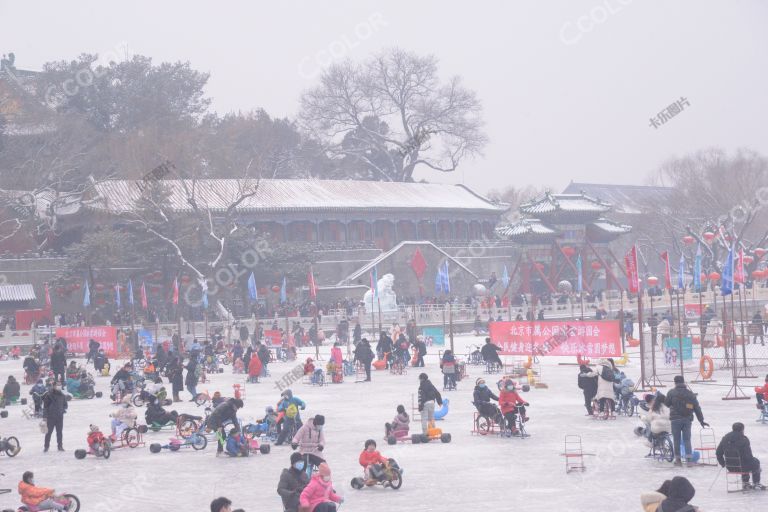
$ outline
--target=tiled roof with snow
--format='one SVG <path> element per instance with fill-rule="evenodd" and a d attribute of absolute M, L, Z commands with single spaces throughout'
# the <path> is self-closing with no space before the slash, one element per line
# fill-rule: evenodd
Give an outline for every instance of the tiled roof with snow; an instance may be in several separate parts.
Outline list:
<path fill-rule="evenodd" d="M 32 301 L 36 300 L 36 296 L 32 284 L 17 284 L 13 285 L 0 285 L 0 302 L 9 302 Z"/>
<path fill-rule="evenodd" d="M 546 193 L 542 198 L 520 205 L 520 212 L 530 215 L 537 215 L 557 212 L 574 213 L 602 213 L 611 210 L 611 205 L 583 194 L 556 194 Z"/>
<path fill-rule="evenodd" d="M 616 213 L 638 215 L 659 204 L 669 200 L 674 192 L 672 187 L 632 185 L 621 185 L 586 183 L 571 182 L 563 191 L 564 194 L 570 194 L 583 193 L 610 203 Z"/>
<path fill-rule="evenodd" d="M 614 234 L 625 234 L 630 232 L 632 228 L 628 225 L 618 223 L 605 219 L 599 219 L 596 221 L 591 223 L 591 225 L 607 233 Z"/>
<path fill-rule="evenodd" d="M 505 206 L 494 203 L 462 185 L 339 180 L 277 179 L 246 180 L 230 179 L 207 179 L 203 180 L 161 180 L 169 193 L 168 202 L 173 210 L 181 212 L 192 210 L 187 201 L 189 191 L 194 190 L 194 196 L 199 206 L 209 209 L 223 211 L 247 190 L 257 187 L 255 194 L 242 201 L 237 209 L 244 212 L 324 212 L 361 210 L 376 211 L 457 211 L 497 214 L 506 210 Z M 146 183 L 139 180 L 109 180 L 94 184 L 97 198 L 89 204 L 91 208 L 117 213 L 134 210 Z"/>
<path fill-rule="evenodd" d="M 500 237 L 507 238 L 513 238 L 523 236 L 537 235 L 548 237 L 560 234 L 558 231 L 544 224 L 539 219 L 522 219 L 515 223 L 497 227 L 496 232 Z"/>

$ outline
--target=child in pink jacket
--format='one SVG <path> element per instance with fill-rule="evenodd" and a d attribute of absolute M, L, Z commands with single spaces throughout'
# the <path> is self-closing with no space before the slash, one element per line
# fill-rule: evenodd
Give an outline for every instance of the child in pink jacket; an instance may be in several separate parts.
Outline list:
<path fill-rule="evenodd" d="M 325 462 L 319 465 L 318 472 L 311 479 L 300 495 L 300 506 L 302 511 L 315 512 L 335 512 L 337 508 L 335 504 L 343 502 L 343 498 L 335 493 L 333 487 L 331 480 L 331 471 L 329 467 Z"/>

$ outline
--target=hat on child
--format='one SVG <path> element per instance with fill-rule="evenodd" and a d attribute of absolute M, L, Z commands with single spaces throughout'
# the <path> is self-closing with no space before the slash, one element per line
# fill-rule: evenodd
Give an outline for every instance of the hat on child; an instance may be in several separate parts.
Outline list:
<path fill-rule="evenodd" d="M 97 432 L 99 431 L 99 427 L 95 425 L 91 424 L 92 425 L 89 425 L 90 432 Z"/>
<path fill-rule="evenodd" d="M 318 471 L 321 477 L 324 476 L 331 476 L 331 472 L 330 467 L 326 464 L 328 463 L 321 463 L 318 467 Z"/>

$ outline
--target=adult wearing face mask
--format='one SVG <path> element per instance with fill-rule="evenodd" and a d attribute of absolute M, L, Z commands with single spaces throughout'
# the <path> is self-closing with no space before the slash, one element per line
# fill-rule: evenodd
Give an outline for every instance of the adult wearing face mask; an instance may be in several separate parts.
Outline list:
<path fill-rule="evenodd" d="M 295 452 L 290 455 L 291 466 L 282 471 L 276 492 L 281 496 L 283 507 L 285 512 L 299 512 L 300 498 L 302 492 L 309 482 L 309 477 L 304 469 L 306 465 L 300 453 Z"/>
<path fill-rule="evenodd" d="M 323 431 L 325 420 L 323 415 L 317 415 L 312 418 L 298 430 L 292 441 L 292 449 L 298 448 L 299 452 L 309 464 L 317 466 L 325 461 L 321 456 L 321 452 L 323 451 L 325 442 Z"/>
<path fill-rule="evenodd" d="M 68 404 L 65 396 L 62 392 L 58 381 L 54 381 L 52 388 L 43 396 L 43 414 L 46 420 L 48 429 L 44 441 L 44 450 L 46 453 L 49 449 L 50 441 L 54 428 L 56 431 L 58 451 L 64 451 L 63 444 L 63 416 L 67 409 Z"/>
<path fill-rule="evenodd" d="M 480 415 L 491 418 L 495 417 L 498 411 L 495 405 L 491 403 L 491 399 L 498 402 L 499 398 L 488 388 L 484 379 L 478 377 L 473 393 L 473 402 Z"/>

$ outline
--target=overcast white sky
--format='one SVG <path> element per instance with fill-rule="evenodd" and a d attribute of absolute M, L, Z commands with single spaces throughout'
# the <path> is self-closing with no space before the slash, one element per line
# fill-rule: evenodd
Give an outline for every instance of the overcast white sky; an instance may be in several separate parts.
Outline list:
<path fill-rule="evenodd" d="M 665 159 L 710 146 L 750 147 L 768 156 L 768 2 L 759 0 L 529 0 L 468 2 L 427 0 L 347 1 L 154 1 L 108 2 L 101 1 L 47 2 L 0 0 L 0 53 L 15 51 L 19 69 L 39 69 L 45 61 L 73 58 L 81 52 L 108 53 L 126 43 L 130 53 L 149 55 L 157 61 L 189 60 L 196 69 L 211 72 L 208 91 L 218 112 L 262 108 L 275 116 L 295 116 L 301 91 L 315 83 L 318 71 L 331 55 L 361 59 L 382 48 L 395 45 L 439 58 L 442 75 L 459 74 L 482 98 L 490 141 L 483 158 L 465 162 L 462 170 L 449 175 L 417 174 L 433 181 L 464 182 L 481 192 L 510 185 L 544 185 L 559 190 L 570 181 L 640 183 Z M 691 105 L 657 130 L 650 127 L 649 119 L 682 95 Z"/>

